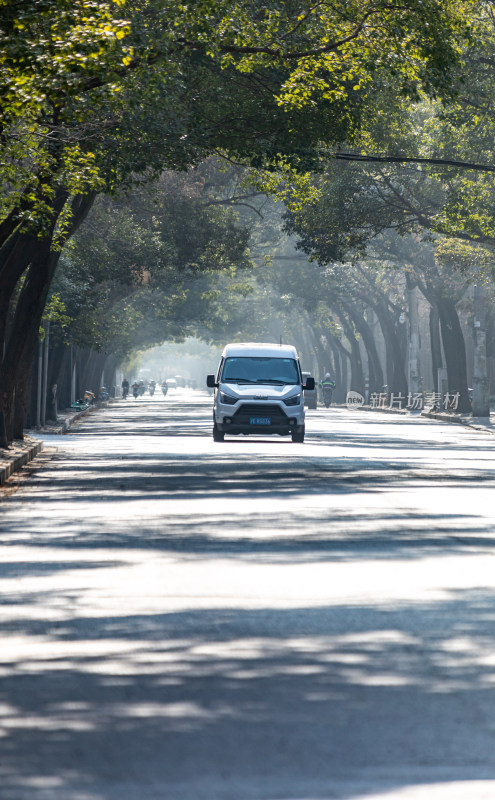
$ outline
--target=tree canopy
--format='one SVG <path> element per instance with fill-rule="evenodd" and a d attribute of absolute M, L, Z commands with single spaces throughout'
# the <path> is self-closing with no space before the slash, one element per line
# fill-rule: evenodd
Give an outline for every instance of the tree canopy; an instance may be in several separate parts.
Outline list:
<path fill-rule="evenodd" d="M 398 6 L 387 0 L 256 2 L 252 0 L 102 0 L 2 0 L 0 10 L 0 175 L 4 189 L 0 208 L 0 403 L 10 426 L 13 405 L 22 405 L 40 321 L 61 252 L 86 219 L 98 194 L 114 198 L 111 227 L 118 222 L 120 246 L 133 242 L 133 262 L 87 233 L 87 249 L 98 263 L 94 280 L 110 309 L 121 303 L 162 292 L 164 308 L 187 272 L 198 291 L 212 265 L 227 272 L 244 261 L 245 240 L 219 197 L 195 208 L 192 224 L 192 198 L 177 194 L 169 171 L 184 172 L 218 153 L 231 163 L 256 169 L 257 190 L 281 193 L 303 240 L 326 205 L 327 258 L 344 257 L 349 248 L 365 245 L 370 229 L 377 233 L 385 227 L 375 192 L 409 195 L 422 188 L 415 219 L 398 202 L 385 204 L 388 223 L 410 232 L 416 224 L 434 231 L 458 229 L 457 235 L 492 237 L 490 183 L 483 183 L 484 197 L 477 218 L 470 202 L 467 218 L 464 200 L 481 196 L 473 181 L 456 173 L 449 186 L 444 171 L 406 181 L 403 168 L 361 172 L 353 167 L 338 172 L 335 157 L 379 157 L 384 148 L 393 157 L 433 160 L 438 154 L 467 159 L 458 122 L 468 95 L 462 75 L 470 58 L 476 69 L 475 103 L 481 108 L 491 90 L 490 68 L 483 72 L 492 34 L 489 9 L 473 0 L 405 0 Z M 146 184 L 165 175 L 174 213 L 161 200 L 156 218 L 144 201 Z M 64 270 L 74 269 L 74 284 L 86 281 L 75 247 L 64 256 Z M 489 157 L 490 124 L 473 120 L 480 141 Z M 108 340 L 110 334 L 95 326 L 95 344 Z M 121 202 L 125 194 L 138 196 L 140 208 Z M 296 200 L 299 191 L 307 192 L 304 203 Z M 365 206 L 371 216 L 361 223 Z M 321 173 L 312 183 L 309 172 Z M 100 217 L 105 204 L 97 203 Z"/>

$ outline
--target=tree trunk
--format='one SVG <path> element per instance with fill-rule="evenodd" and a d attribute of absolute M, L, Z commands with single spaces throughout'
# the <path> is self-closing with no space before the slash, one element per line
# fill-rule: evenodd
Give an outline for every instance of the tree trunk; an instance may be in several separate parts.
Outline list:
<path fill-rule="evenodd" d="M 71 386 L 71 368 L 70 349 L 65 342 L 58 340 L 50 355 L 50 359 L 51 365 L 48 386 L 51 387 L 55 384 L 57 385 L 57 401 L 59 410 L 70 406 Z M 55 336 L 57 337 L 57 330 Z"/>
<path fill-rule="evenodd" d="M 102 385 L 102 374 L 107 356 L 105 353 L 95 352 L 92 364 L 92 368 L 90 376 L 90 389 L 97 397 L 99 389 Z"/>
<path fill-rule="evenodd" d="M 387 370 L 387 379 L 389 392 L 396 394 L 402 394 L 405 398 L 407 395 L 407 380 L 405 372 L 404 358 L 404 354 L 401 342 L 401 338 L 393 317 L 384 302 L 380 301 L 372 305 L 377 315 L 384 338 L 386 350 Z"/>
<path fill-rule="evenodd" d="M 317 331 L 313 327 L 309 325 L 307 329 L 312 343 L 315 354 L 318 367 L 318 371 L 321 377 L 324 373 L 325 357 L 321 342 L 318 335 Z"/>
<path fill-rule="evenodd" d="M 440 325 L 438 310 L 436 305 L 431 305 L 429 315 L 429 323 L 431 350 L 432 362 L 432 374 L 434 391 L 438 393 L 438 370 L 443 367 L 443 363 L 439 323 Z"/>
<path fill-rule="evenodd" d="M 339 396 L 339 390 L 342 385 L 341 356 L 337 348 L 331 346 L 334 368 L 334 378 L 336 383 L 335 396 L 336 401 L 339 402 L 341 401 L 337 399 Z"/>
<path fill-rule="evenodd" d="M 315 330 L 319 343 L 322 355 L 322 367 L 321 378 L 328 372 L 333 372 L 332 361 L 333 361 L 331 349 L 328 345 L 328 341 L 325 328 L 320 327 L 316 327 Z"/>
<path fill-rule="evenodd" d="M 118 359 L 115 355 L 111 354 L 107 358 L 104 367 L 104 384 L 110 394 L 110 397 L 114 397 L 116 393 L 116 371 L 118 363 Z"/>
<path fill-rule="evenodd" d="M 409 339 L 408 346 L 408 391 L 411 393 L 419 393 L 422 389 L 422 382 L 420 372 L 420 341 L 417 287 L 410 285 L 408 280 L 407 292 L 409 325 L 408 328 Z"/>
<path fill-rule="evenodd" d="M 36 349 L 39 329 L 52 275 L 58 261 L 59 253 L 50 253 L 51 241 L 45 240 L 42 244 L 38 256 L 32 263 L 28 271 L 16 308 L 13 327 L 0 370 L 0 384 L 2 388 L 0 402 L 5 415 L 7 435 L 10 440 L 13 435 L 14 405 L 16 394 L 16 387 L 19 383 L 18 401 L 24 403 L 25 398 L 23 389 L 25 373 L 29 372 Z"/>
<path fill-rule="evenodd" d="M 16 305 L 12 328 L 0 369 L 0 410 L 4 412 L 7 435 L 10 442 L 14 432 L 14 417 L 18 423 L 24 413 L 25 397 L 27 381 L 37 347 L 39 329 L 50 286 L 60 255 L 60 250 L 52 251 L 52 240 L 59 214 L 63 208 L 67 197 L 66 192 L 60 191 L 55 200 L 51 227 L 45 238 L 37 240 L 37 251 L 30 264 Z M 94 194 L 83 197 L 75 197 L 72 202 L 72 215 L 64 235 L 66 241 L 84 220 L 94 200 Z M 15 408 L 16 402 L 19 407 L 17 412 Z"/>
<path fill-rule="evenodd" d="M 335 309 L 338 315 L 343 327 L 345 335 L 351 347 L 351 382 L 350 389 L 364 395 L 364 376 L 359 345 L 359 343 L 355 335 L 352 324 L 341 309 Z"/>
<path fill-rule="evenodd" d="M 317 358 L 314 348 L 312 331 L 309 330 L 309 323 L 302 323 L 300 331 L 304 347 L 305 359 L 305 371 L 309 371 L 314 376 L 318 371 Z"/>
<path fill-rule="evenodd" d="M 344 353 L 341 351 L 342 378 L 341 386 L 336 398 L 340 403 L 345 403 L 347 395 L 349 381 L 348 376 L 348 369 L 350 358 Z"/>
<path fill-rule="evenodd" d="M 81 393 L 87 390 L 94 392 L 95 370 L 95 360 L 97 356 L 96 352 L 92 350 L 88 350 L 86 353 L 86 357 L 81 376 Z"/>
<path fill-rule="evenodd" d="M 380 391 L 384 382 L 383 373 L 372 329 L 371 328 L 361 312 L 352 304 L 345 302 L 344 307 L 351 318 L 356 328 L 361 335 L 368 357 L 370 388 L 370 392 Z"/>
<path fill-rule="evenodd" d="M 472 410 L 473 416 L 486 417 L 490 416 L 489 381 L 487 367 L 486 326 L 486 302 L 485 289 L 482 284 L 475 284 L 474 289 L 474 365 L 472 395 Z"/>
<path fill-rule="evenodd" d="M 31 367 L 23 371 L 16 383 L 15 390 L 14 405 L 13 426 L 12 435 L 14 439 L 23 439 L 26 415 L 26 401 L 31 375 Z"/>
<path fill-rule="evenodd" d="M 351 354 L 344 346 L 338 338 L 328 331 L 327 334 L 327 338 L 329 345 L 334 351 L 338 351 L 340 356 L 341 376 L 341 380 L 340 384 L 337 384 L 335 392 L 335 400 L 339 403 L 344 403 L 347 395 L 348 379 L 348 364 L 351 360 Z"/>
<path fill-rule="evenodd" d="M 5 344 L 8 334 L 8 325 L 10 305 L 18 282 L 30 265 L 39 250 L 41 240 L 21 234 L 14 234 L 4 247 L 0 249 L 0 355 L 3 354 Z"/>
<path fill-rule="evenodd" d="M 76 348 L 75 351 L 76 377 L 75 385 L 76 400 L 82 398 L 84 391 L 86 387 L 84 381 L 86 367 L 91 351 L 85 348 Z"/>
<path fill-rule="evenodd" d="M 465 343 L 455 303 L 451 298 L 439 297 L 437 305 L 440 321 L 442 340 L 446 362 L 448 382 L 448 390 L 450 394 L 459 393 L 458 411 L 462 413 L 469 413 L 471 409 L 467 380 L 467 372 Z"/>
<path fill-rule="evenodd" d="M 22 207 L 20 206 L 13 209 L 11 211 L 0 223 L 0 248 L 11 237 L 22 224 L 19 220 L 20 214 L 27 208 L 27 204 Z"/>

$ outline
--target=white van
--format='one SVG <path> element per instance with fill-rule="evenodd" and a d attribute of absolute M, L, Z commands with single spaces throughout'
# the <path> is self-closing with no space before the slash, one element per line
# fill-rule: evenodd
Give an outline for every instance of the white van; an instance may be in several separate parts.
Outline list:
<path fill-rule="evenodd" d="M 216 375 L 207 375 L 207 386 L 215 389 L 213 413 L 213 439 L 218 442 L 223 441 L 226 433 L 234 435 L 243 434 L 267 434 L 290 435 L 293 442 L 304 442 L 305 420 L 303 389 L 314 389 L 314 378 L 309 376 L 304 384 L 296 349 L 289 345 L 244 343 L 226 345 Z"/>

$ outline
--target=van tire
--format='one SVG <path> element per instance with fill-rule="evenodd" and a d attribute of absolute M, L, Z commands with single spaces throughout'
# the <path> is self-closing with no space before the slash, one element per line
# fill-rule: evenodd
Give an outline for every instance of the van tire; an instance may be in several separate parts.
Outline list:
<path fill-rule="evenodd" d="M 303 425 L 301 428 L 293 431 L 291 435 L 292 441 L 294 443 L 302 443 L 304 442 L 305 432 L 305 428 Z"/>
<path fill-rule="evenodd" d="M 215 424 L 213 427 L 213 440 L 216 442 L 222 442 L 224 441 L 225 433 L 218 430 L 217 426 Z"/>

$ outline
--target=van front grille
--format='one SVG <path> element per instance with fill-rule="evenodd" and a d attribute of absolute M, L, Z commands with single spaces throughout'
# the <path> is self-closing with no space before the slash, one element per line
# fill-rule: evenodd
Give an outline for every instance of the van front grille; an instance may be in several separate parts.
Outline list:
<path fill-rule="evenodd" d="M 271 404 L 246 404 L 241 405 L 234 415 L 234 418 L 241 416 L 248 416 L 252 415 L 257 417 L 264 416 L 269 416 L 273 418 L 280 417 L 287 419 L 287 416 L 284 411 L 280 406 Z"/>

